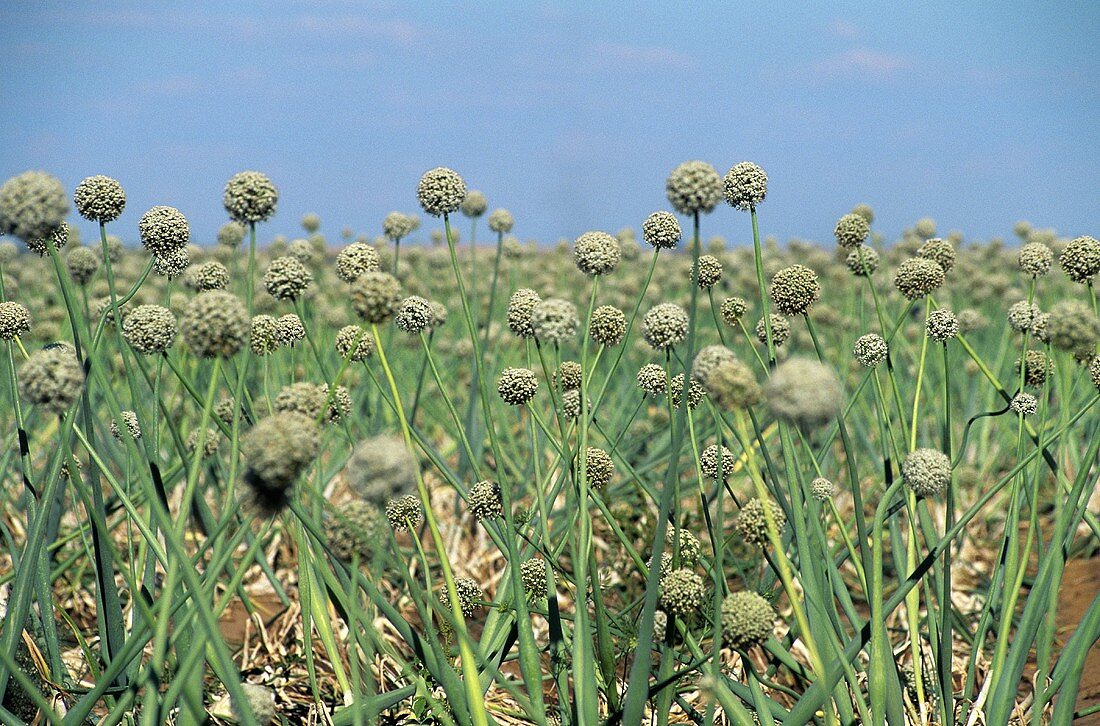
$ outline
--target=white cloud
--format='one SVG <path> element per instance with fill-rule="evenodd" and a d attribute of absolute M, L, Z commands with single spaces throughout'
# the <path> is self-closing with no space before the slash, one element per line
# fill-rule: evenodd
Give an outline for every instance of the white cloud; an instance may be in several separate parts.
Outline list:
<path fill-rule="evenodd" d="M 398 18 L 383 19 L 379 18 L 370 18 L 357 15 L 327 15 L 307 14 L 296 17 L 293 22 L 297 30 L 314 35 L 363 37 L 387 40 L 398 46 L 407 48 L 412 46 L 422 35 L 420 29 L 412 22 Z"/>
<path fill-rule="evenodd" d="M 177 95 L 190 94 L 203 90 L 205 84 L 199 76 L 192 74 L 176 74 L 141 81 L 137 86 L 137 90 L 142 94 L 151 95 Z"/>
<path fill-rule="evenodd" d="M 673 70 L 689 70 L 695 67 L 695 61 L 690 56 L 671 48 L 663 46 L 643 46 L 614 43 L 600 43 L 594 49 L 596 54 L 604 59 L 637 68 L 653 68 Z"/>
<path fill-rule="evenodd" d="M 828 30 L 831 35 L 841 38 L 850 40 L 862 38 L 863 34 L 862 29 L 850 21 L 837 19 L 828 24 Z"/>
<path fill-rule="evenodd" d="M 913 68 L 915 64 L 909 57 L 900 54 L 878 51 L 858 47 L 822 59 L 812 64 L 811 71 L 816 75 L 824 77 L 840 77 L 849 76 L 877 80 L 884 80 L 892 78 L 900 72 Z"/>

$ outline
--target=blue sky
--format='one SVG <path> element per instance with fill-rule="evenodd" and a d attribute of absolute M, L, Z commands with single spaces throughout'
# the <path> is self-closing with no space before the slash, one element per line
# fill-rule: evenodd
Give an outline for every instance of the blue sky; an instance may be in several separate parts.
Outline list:
<path fill-rule="evenodd" d="M 311 0 L 298 2 L 24 2 L 0 5 L 0 101 L 0 177 L 39 167 L 58 175 L 70 189 L 83 177 L 100 172 L 120 179 L 129 196 L 128 208 L 112 231 L 133 241 L 141 212 L 156 204 L 176 205 L 190 218 L 195 242 L 209 242 L 226 216 L 220 202 L 225 179 L 240 169 L 261 169 L 280 187 L 279 213 L 263 233 L 296 235 L 301 214 L 316 211 L 330 240 L 345 226 L 374 236 L 388 210 L 416 212 L 415 183 L 426 168 L 449 165 L 517 218 L 516 235 L 545 241 L 640 223 L 653 210 L 665 208 L 664 179 L 677 162 L 700 157 L 724 172 L 737 161 L 754 160 L 770 174 L 769 197 L 760 210 L 763 233 L 829 242 L 835 219 L 861 201 L 875 207 L 877 229 L 892 238 L 922 215 L 937 219 L 941 233 L 958 229 L 972 239 L 1006 236 L 1021 217 L 1066 235 L 1100 234 L 1100 2 L 756 3 L 398 3 Z M 747 219 L 724 206 L 704 221 L 704 233 L 746 240 Z"/>

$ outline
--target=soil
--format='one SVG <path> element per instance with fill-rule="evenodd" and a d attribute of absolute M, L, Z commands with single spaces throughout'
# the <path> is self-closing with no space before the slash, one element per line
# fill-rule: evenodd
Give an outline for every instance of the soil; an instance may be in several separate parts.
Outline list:
<path fill-rule="evenodd" d="M 1066 639 L 1071 634 L 1100 590 L 1100 557 L 1086 560 L 1075 559 L 1068 562 L 1064 572 L 1058 609 L 1059 636 Z M 1080 709 L 1100 703 L 1100 642 L 1090 649 L 1080 683 L 1076 707 Z M 1073 722 L 1075 726 L 1100 726 L 1100 712 Z"/>

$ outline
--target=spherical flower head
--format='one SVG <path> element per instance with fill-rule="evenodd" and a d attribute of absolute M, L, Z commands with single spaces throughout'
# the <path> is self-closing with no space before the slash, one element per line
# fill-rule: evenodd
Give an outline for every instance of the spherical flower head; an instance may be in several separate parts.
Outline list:
<path fill-rule="evenodd" d="M 413 222 L 412 218 L 402 212 L 394 211 L 387 214 L 382 223 L 382 228 L 384 236 L 391 241 L 397 242 L 405 237 L 413 231 Z"/>
<path fill-rule="evenodd" d="M 1100 337 L 1100 322 L 1089 305 L 1077 300 L 1062 300 L 1054 305 L 1049 312 L 1049 318 L 1046 322 L 1045 331 L 1051 345 L 1061 350 L 1074 351 L 1094 348 Z"/>
<path fill-rule="evenodd" d="M 307 264 L 313 262 L 316 252 L 314 246 L 309 240 L 303 239 L 294 239 L 287 245 L 287 254 L 297 259 L 301 262 Z"/>
<path fill-rule="evenodd" d="M 930 312 L 926 320 L 925 328 L 927 337 L 938 342 L 944 343 L 957 337 L 959 330 L 959 323 L 954 313 L 946 309 L 939 309 Z"/>
<path fill-rule="evenodd" d="M 825 502 L 832 498 L 836 491 L 836 487 L 834 483 L 828 479 L 823 477 L 815 477 L 811 483 L 811 494 L 814 499 L 820 502 Z"/>
<path fill-rule="evenodd" d="M 791 327 L 788 319 L 775 313 L 770 313 L 768 320 L 770 325 L 773 345 L 777 348 L 781 347 L 789 338 L 791 333 Z M 767 344 L 767 330 L 763 317 L 756 324 L 754 330 L 757 338 L 761 344 Z"/>
<path fill-rule="evenodd" d="M 507 309 L 507 321 L 509 329 L 517 336 L 523 338 L 532 338 L 536 336 L 532 322 L 532 315 L 535 308 L 542 302 L 540 297 L 535 291 L 528 288 L 519 288 L 511 296 Z"/>
<path fill-rule="evenodd" d="M 604 232 L 595 231 L 582 234 L 574 243 L 574 259 L 578 269 L 590 276 L 597 276 L 607 274 L 615 270 L 621 259 L 621 250 L 618 240 L 611 235 Z"/>
<path fill-rule="evenodd" d="M 500 486 L 496 482 L 485 480 L 476 483 L 470 489 L 467 502 L 469 510 L 478 521 L 496 518 L 502 516 L 503 510 L 502 494 Z"/>
<path fill-rule="evenodd" d="M 501 241 L 501 249 L 503 256 L 507 259 L 518 259 L 522 257 L 524 252 L 523 246 L 517 238 L 513 236 L 508 236 Z"/>
<path fill-rule="evenodd" d="M 0 339 L 11 341 L 30 332 L 32 322 L 28 309 L 20 303 L 11 301 L 0 302 Z"/>
<path fill-rule="evenodd" d="M 159 257 L 168 256 L 185 248 L 190 240 L 189 224 L 185 216 L 176 208 L 167 206 L 155 206 L 147 211 L 139 221 L 139 234 L 142 244 L 150 253 Z"/>
<path fill-rule="evenodd" d="M 73 247 L 66 256 L 66 265 L 71 279 L 79 285 L 85 285 L 90 281 L 99 267 L 99 257 L 91 250 L 85 247 Z"/>
<path fill-rule="evenodd" d="M 586 478 L 589 486 L 596 489 L 600 489 L 609 484 L 615 473 L 614 463 L 609 453 L 602 448 L 589 446 L 586 450 Z"/>
<path fill-rule="evenodd" d="M 705 161 L 694 160 L 681 163 L 671 171 L 666 181 L 666 195 L 673 208 L 682 215 L 689 216 L 699 213 L 711 213 L 722 197 L 722 180 L 716 169 Z"/>
<path fill-rule="evenodd" d="M 768 518 L 774 523 L 777 531 L 781 533 L 786 523 L 786 517 L 780 505 L 770 499 L 764 501 L 754 497 L 745 503 L 738 515 L 736 523 L 736 529 L 746 543 L 756 546 L 762 546 L 768 542 Z"/>
<path fill-rule="evenodd" d="M 114 311 L 116 302 L 109 295 L 98 299 L 92 304 L 94 311 L 94 318 L 102 318 L 105 324 L 113 326 L 115 319 Z M 129 309 L 128 305 L 119 305 L 118 307 L 121 318 L 123 320 L 128 313 Z"/>
<path fill-rule="evenodd" d="M 227 427 L 231 427 L 237 417 L 239 412 L 232 397 L 228 397 L 220 400 L 214 407 L 213 414 L 216 418 L 224 423 Z"/>
<path fill-rule="evenodd" d="M 188 268 L 190 264 L 190 257 L 188 249 L 184 248 L 165 255 L 158 255 L 154 256 L 154 263 L 153 272 L 170 280 L 178 277 L 184 273 Z"/>
<path fill-rule="evenodd" d="M 1047 329 L 1047 326 L 1051 317 L 1049 313 L 1038 312 L 1033 318 L 1030 330 L 1031 334 L 1039 341 L 1045 344 L 1051 343 Z"/>
<path fill-rule="evenodd" d="M 202 458 L 209 458 L 215 455 L 218 451 L 220 447 L 221 433 L 217 427 L 212 426 L 204 429 L 200 428 L 192 429 L 185 444 L 188 454 L 193 454 L 200 448 L 200 436 L 201 438 L 201 454 Z"/>
<path fill-rule="evenodd" d="M 243 171 L 230 178 L 225 187 L 223 197 L 223 204 L 231 219 L 243 223 L 253 223 L 265 221 L 275 214 L 279 191 L 266 175 L 255 171 Z"/>
<path fill-rule="evenodd" d="M 122 240 L 118 237 L 114 235 L 106 235 L 106 244 L 95 247 L 95 252 L 101 259 L 105 258 L 114 264 L 121 260 L 125 250 Z"/>
<path fill-rule="evenodd" d="M 218 452 L 221 442 L 221 432 L 215 427 L 208 427 L 205 429 L 197 428 L 191 431 L 186 443 L 186 449 L 189 454 L 193 454 L 199 449 L 201 436 L 201 452 L 202 458 L 209 458 L 213 456 Z"/>
<path fill-rule="evenodd" d="M 707 393 L 718 407 L 725 410 L 746 409 L 758 404 L 763 398 L 763 393 L 751 369 L 744 363 L 737 359 L 722 362 L 709 373 L 703 386 Z"/>
<path fill-rule="evenodd" d="M 834 370 L 818 361 L 804 358 L 791 358 L 779 365 L 773 373 L 765 389 L 768 405 L 777 416 L 808 429 L 823 425 L 834 418 L 839 412 L 843 397 L 840 382 Z"/>
<path fill-rule="evenodd" d="M 365 273 L 370 272 L 376 272 L 380 270 L 380 257 L 374 247 L 364 243 L 356 242 L 344 248 L 337 256 L 335 263 L 335 270 L 338 277 L 345 282 L 352 283 Z"/>
<path fill-rule="evenodd" d="M 860 364 L 867 368 L 874 368 L 886 360 L 889 350 L 888 343 L 878 334 L 871 333 L 864 335 L 857 339 L 853 347 L 853 355 Z"/>
<path fill-rule="evenodd" d="M 1010 327 L 1019 332 L 1025 332 L 1030 331 L 1035 321 L 1042 312 L 1037 304 L 1030 303 L 1026 300 L 1021 300 L 1011 305 L 1008 310 L 1007 319 Z"/>
<path fill-rule="evenodd" d="M 467 195 L 467 187 L 461 176 L 453 170 L 445 167 L 437 167 L 424 173 L 418 184 L 417 195 L 419 203 L 424 211 L 431 216 L 440 216 L 452 214 L 460 208 Z"/>
<path fill-rule="evenodd" d="M 730 349 L 722 345 L 708 345 L 698 351 L 692 364 L 691 375 L 705 385 L 711 372 L 721 364 L 727 362 L 736 361 L 737 357 Z"/>
<path fill-rule="evenodd" d="M 48 238 L 62 225 L 69 209 L 68 198 L 64 187 L 58 179 L 44 171 L 28 171 L 8 179 L 0 188 L 0 234 L 10 234 L 26 242 Z"/>
<path fill-rule="evenodd" d="M 791 316 L 807 313 L 810 307 L 820 298 L 821 289 L 816 273 L 811 269 L 802 265 L 797 264 L 779 270 L 773 277 L 769 289 L 769 294 L 774 302 L 777 310 L 784 315 Z"/>
<path fill-rule="evenodd" d="M 122 332 L 125 339 L 137 352 L 148 355 L 163 353 L 173 344 L 178 330 L 176 317 L 169 309 L 155 304 L 138 305 L 126 315 L 122 323 Z"/>
<path fill-rule="evenodd" d="M 366 439 L 357 445 L 348 460 L 345 469 L 349 485 L 362 500 L 380 506 L 400 493 L 416 487 L 418 465 L 401 438 L 393 435 L 383 434 Z M 419 501 L 413 497 L 417 511 L 419 511 Z"/>
<path fill-rule="evenodd" d="M 712 255 L 703 255 L 699 257 L 697 269 L 696 270 L 696 281 L 700 289 L 708 290 L 718 284 L 721 279 L 723 271 L 722 264 L 717 258 Z"/>
<path fill-rule="evenodd" d="M 185 307 L 180 323 L 180 332 L 188 347 L 198 356 L 204 358 L 230 358 L 247 343 L 250 330 L 250 320 L 244 304 L 237 296 L 224 291 L 199 292 Z"/>
<path fill-rule="evenodd" d="M 335 423 L 345 418 L 352 411 L 352 400 L 349 390 L 344 386 L 337 386 L 334 391 L 329 384 L 319 384 L 317 387 L 319 396 L 323 402 L 328 402 L 325 411 L 325 421 L 329 423 Z"/>
<path fill-rule="evenodd" d="M 689 409 L 695 409 L 707 394 L 701 383 L 695 379 L 691 378 L 687 396 L 687 404 Z M 672 394 L 672 404 L 674 408 L 679 408 L 682 400 L 682 396 L 684 385 L 684 374 L 681 373 L 671 378 L 670 383 Z"/>
<path fill-rule="evenodd" d="M 1017 263 L 1021 271 L 1033 277 L 1045 276 L 1051 269 L 1054 255 L 1052 250 L 1045 244 L 1041 242 L 1029 242 L 1021 247 L 1017 256 Z"/>
<path fill-rule="evenodd" d="M 926 497 L 933 497 L 946 489 L 951 481 L 952 466 L 949 458 L 939 450 L 927 448 L 918 448 L 908 454 L 902 464 L 901 470 L 904 483 L 919 496 Z"/>
<path fill-rule="evenodd" d="M 728 325 L 732 327 L 737 326 L 748 309 L 748 302 L 741 297 L 731 297 L 725 298 L 720 305 L 720 311 L 723 321 Z"/>
<path fill-rule="evenodd" d="M 355 325 L 348 325 L 341 328 L 338 332 L 335 339 L 335 348 L 338 355 L 342 358 L 347 358 L 353 362 L 360 362 L 371 356 L 374 351 L 374 341 L 370 333 Z"/>
<path fill-rule="evenodd" d="M 876 271 L 880 263 L 880 256 L 876 250 L 865 245 L 860 245 L 851 249 L 848 253 L 845 259 L 845 263 L 852 274 L 858 277 L 869 277 Z"/>
<path fill-rule="evenodd" d="M 667 391 L 667 386 L 666 373 L 664 368 L 657 364 L 646 364 L 640 368 L 636 378 L 637 384 L 646 395 L 653 396 L 664 395 Z"/>
<path fill-rule="evenodd" d="M 594 309 L 591 318 L 589 328 L 589 334 L 593 341 L 604 346 L 615 346 L 621 342 L 626 333 L 626 317 L 624 312 L 618 308 L 608 305 L 601 305 Z"/>
<path fill-rule="evenodd" d="M 318 419 L 325 404 L 328 391 L 327 386 L 320 386 L 307 382 L 296 382 L 283 387 L 277 394 L 273 402 L 273 409 L 278 412 L 296 412 L 312 419 Z"/>
<path fill-rule="evenodd" d="M 110 222 L 119 218 L 127 203 L 127 195 L 116 179 L 98 174 L 86 178 L 76 186 L 73 196 L 73 201 L 80 216 L 92 222 Z"/>
<path fill-rule="evenodd" d="M 1039 388 L 1044 385 L 1049 374 L 1053 369 L 1053 363 L 1042 350 L 1028 350 L 1022 360 L 1018 358 L 1015 362 L 1015 371 L 1023 373 L 1025 385 Z"/>
<path fill-rule="evenodd" d="M 208 261 L 189 271 L 189 285 L 197 291 L 220 290 L 227 289 L 229 282 L 229 271 L 222 263 L 215 261 Z"/>
<path fill-rule="evenodd" d="M 935 220 L 929 217 L 924 217 L 916 221 L 914 228 L 914 232 L 921 239 L 926 240 L 935 236 L 936 232 L 936 225 Z"/>
<path fill-rule="evenodd" d="M 561 395 L 561 407 L 558 409 L 565 418 L 579 418 L 581 415 L 581 393 L 579 389 L 575 388 L 570 388 L 565 390 Z M 588 406 L 593 406 L 591 397 L 588 401 Z"/>
<path fill-rule="evenodd" d="M 382 323 L 395 313 L 402 299 L 399 281 L 389 273 L 368 271 L 362 274 L 354 283 L 351 290 L 352 306 L 360 318 L 369 323 Z"/>
<path fill-rule="evenodd" d="M 488 205 L 486 196 L 482 192 L 475 190 L 469 190 L 461 204 L 460 209 L 463 215 L 469 218 L 477 218 L 483 215 L 487 210 Z"/>
<path fill-rule="evenodd" d="M 295 314 L 291 313 L 280 316 L 277 320 L 277 325 L 276 334 L 279 341 L 282 345 L 288 346 L 292 346 L 306 338 L 306 332 L 304 326 L 300 318 Z"/>
<path fill-rule="evenodd" d="M 230 221 L 221 226 L 217 233 L 217 244 L 231 248 L 236 248 L 242 244 L 248 227 L 237 221 Z"/>
<path fill-rule="evenodd" d="M 700 456 L 700 471 L 706 479 L 726 481 L 733 471 L 735 461 L 735 457 L 732 451 L 723 445 L 720 450 L 718 445 L 712 444 L 705 449 Z"/>
<path fill-rule="evenodd" d="M 79 183 L 74 192 L 74 204 L 79 214 L 87 220 L 104 223 L 113 221 L 120 216 L 125 206 L 126 199 L 125 194 L 119 182 L 112 178 L 101 175 L 95 175 L 86 178 Z"/>
<path fill-rule="evenodd" d="M 980 329 L 986 326 L 988 323 L 987 319 L 978 311 L 973 309 L 962 309 L 957 315 L 960 327 L 960 332 L 966 334 Z"/>
<path fill-rule="evenodd" d="M 250 328 L 250 349 L 256 356 L 266 356 L 278 350 L 281 346 L 278 322 L 275 317 L 265 314 L 258 314 L 252 318 Z"/>
<path fill-rule="evenodd" d="M 345 562 L 351 562 L 357 554 L 363 560 L 370 558 L 379 540 L 382 536 L 383 519 L 380 510 L 372 504 L 360 501 L 352 501 L 340 506 L 329 521 L 328 538 L 329 546 L 336 558 Z"/>
<path fill-rule="evenodd" d="M 299 259 L 292 255 L 278 257 L 271 262 L 263 277 L 263 281 L 266 291 L 274 298 L 278 300 L 296 300 L 306 291 L 313 281 L 312 274 Z"/>
<path fill-rule="evenodd" d="M 529 369 L 510 367 L 504 369 L 498 381 L 498 392 L 502 400 L 509 405 L 524 405 L 534 397 L 538 387 L 538 381 L 534 372 Z"/>
<path fill-rule="evenodd" d="M 577 309 L 572 303 L 560 298 L 548 298 L 537 303 L 530 312 L 530 324 L 535 338 L 544 343 L 559 344 L 575 338 L 579 324 Z M 510 304 L 509 325 L 515 330 L 512 326 Z"/>
<path fill-rule="evenodd" d="M 506 234 L 512 231 L 514 224 L 514 217 L 507 209 L 499 208 L 492 211 L 488 218 L 488 226 L 491 231 L 500 234 Z"/>
<path fill-rule="evenodd" d="M 44 257 L 48 254 L 50 249 L 58 251 L 65 247 L 69 241 L 71 229 L 67 223 L 63 222 L 48 235 L 41 238 L 29 238 L 24 241 L 30 251 Z"/>
<path fill-rule="evenodd" d="M 863 216 L 853 212 L 841 216 L 835 225 L 834 234 L 837 243 L 841 248 L 852 249 L 862 246 L 870 234 L 870 222 Z"/>
<path fill-rule="evenodd" d="M 522 563 L 520 568 L 522 585 L 527 596 L 534 600 L 540 600 L 546 597 L 548 590 L 548 580 L 545 562 L 541 559 L 536 557 L 527 560 Z"/>
<path fill-rule="evenodd" d="M 1038 406 L 1038 402 L 1036 397 L 1029 393 L 1021 391 L 1014 396 L 1010 404 L 1011 409 L 1019 415 L 1025 417 L 1033 415 L 1037 412 Z"/>
<path fill-rule="evenodd" d="M 439 301 L 432 300 L 428 302 L 432 312 L 432 319 L 430 325 L 431 328 L 436 328 L 445 324 L 448 318 L 448 309 Z"/>
<path fill-rule="evenodd" d="M 932 238 L 925 241 L 918 250 L 917 255 L 924 258 L 933 260 L 940 264 L 945 273 L 950 272 L 954 266 L 956 259 L 956 252 L 952 243 L 948 240 L 937 238 Z"/>
<path fill-rule="evenodd" d="M 579 388 L 582 382 L 583 371 L 581 365 L 575 361 L 569 360 L 562 362 L 552 376 L 552 384 L 558 391 L 566 391 Z"/>
<path fill-rule="evenodd" d="M 112 420 L 109 427 L 112 436 L 118 441 L 122 441 L 122 429 L 124 428 L 133 440 L 137 440 L 141 438 L 141 431 L 137 416 L 135 412 L 131 410 L 123 410 L 120 415 L 120 419 L 123 425 L 120 428 L 118 420 Z"/>
<path fill-rule="evenodd" d="M 481 606 L 484 596 L 483 591 L 476 581 L 468 577 L 457 577 L 454 582 L 460 610 L 465 617 L 472 617 Z M 439 596 L 440 602 L 449 610 L 450 604 L 448 590 L 444 587 Z"/>
<path fill-rule="evenodd" d="M 643 337 L 650 346 L 656 350 L 665 350 L 679 343 L 685 339 L 689 330 L 689 318 L 687 312 L 681 306 L 674 303 L 660 303 L 649 310 L 643 318 L 642 327 Z"/>
<path fill-rule="evenodd" d="M 751 162 L 742 162 L 733 166 L 723 179 L 726 202 L 731 206 L 746 212 L 754 209 L 766 198 L 768 177 L 762 168 Z"/>
<path fill-rule="evenodd" d="M 302 228 L 309 234 L 313 234 L 317 232 L 321 225 L 321 219 L 319 215 L 311 212 L 303 215 L 300 221 Z"/>
<path fill-rule="evenodd" d="M 1074 282 L 1086 284 L 1100 271 L 1100 241 L 1090 236 L 1081 236 L 1070 241 L 1064 248 L 1059 256 L 1059 262 L 1066 275 Z"/>
<path fill-rule="evenodd" d="M 851 210 L 853 214 L 856 214 L 864 218 L 869 224 L 873 224 L 875 217 L 873 209 L 869 204 L 863 203 L 858 204 Z"/>
<path fill-rule="evenodd" d="M 564 391 L 561 397 L 561 405 L 559 409 L 562 416 L 566 418 L 573 419 L 580 418 L 582 406 L 581 402 L 580 391 L 574 388 Z M 588 398 L 588 405 L 591 406 L 591 400 Z"/>
<path fill-rule="evenodd" d="M 654 610 L 653 623 L 653 641 L 657 643 L 665 642 L 667 635 L 667 622 L 668 618 L 667 613 L 661 610 Z"/>
<path fill-rule="evenodd" d="M 320 447 L 321 435 L 320 425 L 313 419 L 298 412 L 276 412 L 258 421 L 241 439 L 241 450 L 247 462 L 247 469 L 244 479 L 251 489 L 256 501 L 266 512 L 273 513 L 278 511 L 286 504 L 286 493 L 300 475 L 316 458 Z"/>
<path fill-rule="evenodd" d="M 433 312 L 430 302 L 421 296 L 408 296 L 402 301 L 394 320 L 396 326 L 406 333 L 417 334 L 431 327 L 433 316 Z"/>
<path fill-rule="evenodd" d="M 72 349 L 66 346 L 57 346 L 34 351 L 20 367 L 17 376 L 21 395 L 28 401 L 61 416 L 78 400 L 83 389 L 85 378 L 84 368 L 76 357 Z"/>
<path fill-rule="evenodd" d="M 5 264 L 10 262 L 15 259 L 18 254 L 18 248 L 13 242 L 7 241 L 0 241 L 0 264 Z"/>
<path fill-rule="evenodd" d="M 697 610 L 703 602 L 705 595 L 705 588 L 701 577 L 688 568 L 680 568 L 672 570 L 660 579 L 659 598 L 662 608 L 669 613 L 681 616 L 686 616 Z"/>
<path fill-rule="evenodd" d="M 683 566 L 692 566 L 697 562 L 701 552 L 701 545 L 698 538 L 690 532 L 684 529 L 670 526 L 666 529 L 665 536 L 666 545 L 674 551 L 678 548 L 680 561 Z"/>
<path fill-rule="evenodd" d="M 723 599 L 720 609 L 720 622 L 723 643 L 733 649 L 743 651 L 766 642 L 772 634 L 776 615 L 774 608 L 765 598 L 755 592 L 739 591 L 728 595 Z"/>
<path fill-rule="evenodd" d="M 414 495 L 409 494 L 390 500 L 386 505 L 386 517 L 392 529 L 399 531 L 410 529 L 414 529 L 420 525 L 423 520 L 423 510 L 419 499 Z"/>
<path fill-rule="evenodd" d="M 666 211 L 655 211 L 642 223 L 643 239 L 655 249 L 674 249 L 682 239 L 682 231 L 678 219 L 672 214 Z"/>
<path fill-rule="evenodd" d="M 896 273 L 894 283 L 896 288 L 909 300 L 915 300 L 923 298 L 941 286 L 945 279 L 944 270 L 937 261 L 923 257 L 915 257 L 908 259 L 901 263 Z"/>

